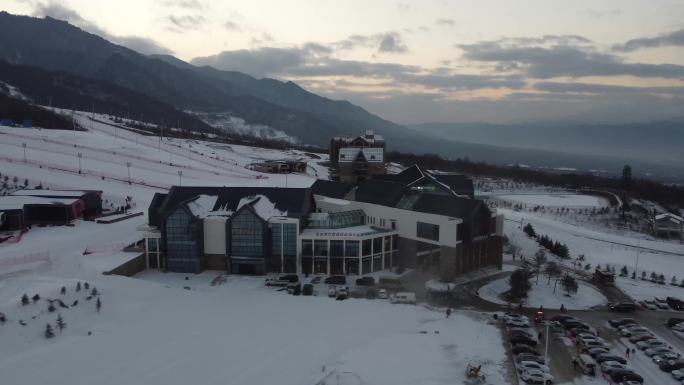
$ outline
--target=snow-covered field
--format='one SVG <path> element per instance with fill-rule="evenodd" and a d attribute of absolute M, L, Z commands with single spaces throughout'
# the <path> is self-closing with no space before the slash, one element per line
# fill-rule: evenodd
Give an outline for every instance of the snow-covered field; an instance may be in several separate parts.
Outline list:
<path fill-rule="evenodd" d="M 588 309 L 606 303 L 606 299 L 597 289 L 586 283 L 578 280 L 578 292 L 567 296 L 559 281 L 554 293 L 554 279 L 549 283 L 547 278 L 540 276 L 538 284 L 535 284 L 535 278 L 531 280 L 532 286 L 525 301 L 525 306 L 536 308 L 542 306 L 549 309 L 559 309 L 562 303 L 568 309 Z M 501 298 L 501 294 L 509 290 L 510 286 L 508 282 L 508 277 L 504 277 L 493 281 L 480 288 L 478 291 L 480 297 L 493 303 L 506 304 L 507 302 Z"/>
<path fill-rule="evenodd" d="M 508 194 L 495 196 L 496 198 L 516 203 L 521 203 L 527 205 L 536 205 L 550 207 L 583 208 L 604 207 L 609 206 L 608 200 L 604 198 L 596 196 L 580 194 Z"/>

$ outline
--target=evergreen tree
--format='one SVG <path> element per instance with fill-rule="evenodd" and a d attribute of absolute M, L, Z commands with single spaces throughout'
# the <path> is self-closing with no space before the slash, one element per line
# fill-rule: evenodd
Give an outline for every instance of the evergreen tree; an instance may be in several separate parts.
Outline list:
<path fill-rule="evenodd" d="M 534 238 L 536 235 L 536 233 L 531 223 L 527 223 L 524 227 L 523 230 L 529 237 Z"/>
<path fill-rule="evenodd" d="M 85 282 L 84 286 L 85 290 L 89 290 L 89 283 L 87 282 Z"/>
<path fill-rule="evenodd" d="M 91 290 L 91 295 L 93 296 L 97 296 L 98 294 L 98 292 L 96 288 L 97 287 L 93 287 L 92 292 Z"/>
<path fill-rule="evenodd" d="M 55 335 L 51 325 L 48 323 L 46 326 L 45 333 L 43 334 L 46 336 L 44 337 L 49 339 L 54 337 Z"/>
<path fill-rule="evenodd" d="M 80 280 L 77 284 L 76 288 L 76 292 L 80 292 L 81 288 L 81 285 Z"/>
<path fill-rule="evenodd" d="M 535 268 L 536 274 L 536 280 L 535 284 L 538 284 L 539 276 L 541 272 L 542 266 L 547 262 L 547 258 L 545 253 L 543 249 L 538 249 L 534 256 L 534 258 L 533 263 Z"/>
<path fill-rule="evenodd" d="M 28 179 L 25 179 L 24 182 L 24 187 L 28 187 L 29 181 L 28 183 Z"/>
<path fill-rule="evenodd" d="M 67 294 L 66 293 L 66 287 L 64 286 L 62 286 L 60 292 L 63 295 Z"/>
<path fill-rule="evenodd" d="M 0 312 L 0 323 L 4 324 L 6 321 L 6 317 L 4 313 Z"/>
<path fill-rule="evenodd" d="M 96 306 L 96 310 L 99 314 L 102 304 L 100 298 L 100 297 L 97 298 Z"/>
<path fill-rule="evenodd" d="M 39 301 L 40 300 L 40 296 L 39 294 L 35 294 L 32 298 L 33 303 L 35 303 Z"/>
<path fill-rule="evenodd" d="M 578 290 L 578 284 L 575 278 L 568 274 L 566 274 L 562 279 L 561 283 L 564 289 L 568 295 L 571 293 L 576 293 Z"/>
<path fill-rule="evenodd" d="M 629 190 L 631 189 L 633 180 L 632 179 L 632 170 L 631 166 L 627 165 L 626 164 L 623 168 L 620 182 L 621 186 L 624 190 Z"/>
<path fill-rule="evenodd" d="M 676 286 L 678 282 L 677 278 L 675 277 L 677 276 L 673 276 L 671 280 L 671 285 Z"/>
<path fill-rule="evenodd" d="M 510 299 L 520 299 L 528 296 L 527 294 L 531 287 L 529 280 L 530 279 L 530 275 L 528 271 L 524 269 L 516 269 L 511 275 L 509 279 L 510 288 L 509 295 Z"/>
<path fill-rule="evenodd" d="M 48 311 L 52 313 L 53 312 L 57 309 L 56 308 L 51 301 L 48 307 Z"/>
<path fill-rule="evenodd" d="M 23 294 L 21 298 L 21 304 L 24 306 L 29 304 L 30 302 L 29 298 L 27 294 Z"/>
<path fill-rule="evenodd" d="M 641 278 L 642 280 L 646 280 L 646 274 L 648 274 L 644 271 L 642 271 Z"/>
<path fill-rule="evenodd" d="M 58 314 L 58 317 L 56 321 L 56 324 L 60 331 L 61 332 L 66 326 L 66 324 L 63 319 L 61 315 L 62 314 Z"/>
<path fill-rule="evenodd" d="M 625 277 L 628 275 L 628 270 L 626 265 L 622 267 L 621 270 L 620 276 Z"/>

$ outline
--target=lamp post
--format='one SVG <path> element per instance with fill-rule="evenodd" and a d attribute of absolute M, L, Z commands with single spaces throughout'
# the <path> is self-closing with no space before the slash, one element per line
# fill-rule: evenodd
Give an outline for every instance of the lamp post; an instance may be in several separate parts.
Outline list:
<path fill-rule="evenodd" d="M 82 172 L 81 161 L 82 157 L 82 153 L 80 152 L 77 153 L 79 167 L 78 172 L 80 175 Z"/>
<path fill-rule="evenodd" d="M 128 181 L 129 186 L 131 183 L 131 179 L 130 172 L 131 162 L 126 162 L 127 169 Z"/>
<path fill-rule="evenodd" d="M 548 320 L 544 322 L 546 326 L 545 334 L 544 339 L 545 337 L 545 362 L 548 362 L 548 353 L 549 333 L 549 326 L 550 322 Z"/>
<path fill-rule="evenodd" d="M 23 153 L 23 160 L 25 164 L 27 162 L 26 153 L 26 149 L 27 145 L 26 143 L 22 143 Z"/>
<path fill-rule="evenodd" d="M 179 186 L 183 185 L 182 184 L 182 177 L 183 173 L 182 170 L 178 170 L 179 182 Z"/>

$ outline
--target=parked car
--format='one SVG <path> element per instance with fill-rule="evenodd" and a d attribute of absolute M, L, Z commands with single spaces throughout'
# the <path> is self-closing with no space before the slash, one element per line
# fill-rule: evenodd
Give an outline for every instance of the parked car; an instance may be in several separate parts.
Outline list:
<path fill-rule="evenodd" d="M 609 378 L 610 376 L 611 380 L 617 383 L 621 382 L 630 381 L 635 381 L 639 383 L 643 383 L 643 377 L 634 372 L 630 370 L 615 370 L 610 373 Z"/>
<path fill-rule="evenodd" d="M 519 353 L 516 358 L 516 362 L 529 361 L 538 362 L 536 363 L 542 364 L 546 364 L 546 362 L 544 358 L 540 356 L 534 354 L 528 353 Z"/>
<path fill-rule="evenodd" d="M 388 294 L 386 290 L 384 289 L 378 289 L 376 295 L 378 299 L 388 299 Z"/>
<path fill-rule="evenodd" d="M 611 326 L 615 328 L 617 328 L 623 325 L 632 324 L 636 324 L 635 320 L 632 318 L 616 318 L 608 321 Z"/>
<path fill-rule="evenodd" d="M 553 384 L 554 378 L 551 374 L 540 370 L 534 369 L 523 370 L 520 374 L 520 379 L 528 384 L 543 384 L 548 385 Z"/>
<path fill-rule="evenodd" d="M 310 296 L 314 294 L 314 288 L 313 284 L 309 284 L 304 284 L 302 288 L 302 295 L 306 296 Z"/>
<path fill-rule="evenodd" d="M 664 310 L 668 310 L 669 308 L 669 306 L 666 300 L 664 299 L 658 298 L 654 298 L 655 305 L 660 309 Z"/>
<path fill-rule="evenodd" d="M 537 355 L 539 355 L 538 351 L 532 347 L 527 345 L 513 345 L 512 349 L 511 350 L 514 355 L 517 355 L 523 353 L 529 353 Z"/>
<path fill-rule="evenodd" d="M 610 353 L 606 353 L 602 354 L 599 354 L 595 359 L 598 364 L 600 364 L 607 361 L 616 361 L 626 365 L 627 361 L 627 360 L 620 356 Z"/>
<path fill-rule="evenodd" d="M 656 339 L 650 339 L 652 340 L 647 340 L 641 341 L 636 343 L 636 347 L 641 350 L 645 350 L 649 348 L 665 347 L 669 347 L 666 343 L 660 340 Z"/>
<path fill-rule="evenodd" d="M 609 309 L 612 311 L 617 312 L 634 312 L 636 309 L 636 305 L 633 303 L 615 303 L 609 305 Z"/>
<path fill-rule="evenodd" d="M 680 354 L 676 353 L 672 351 L 670 351 L 652 356 L 652 361 L 657 364 L 659 364 L 662 362 L 666 362 L 671 360 L 675 360 L 680 358 Z"/>
<path fill-rule="evenodd" d="M 403 287 L 403 285 L 400 278 L 394 277 L 380 277 L 377 285 L 383 288 L 391 290 L 401 290 Z"/>
<path fill-rule="evenodd" d="M 668 306 L 675 310 L 684 310 L 684 301 L 674 297 L 666 297 L 666 302 Z"/>
<path fill-rule="evenodd" d="M 590 355 L 592 358 L 596 358 L 599 354 L 609 353 L 611 351 L 606 347 L 595 347 L 593 348 L 587 349 L 587 350 L 586 354 Z"/>
<path fill-rule="evenodd" d="M 653 357 L 651 356 L 663 354 L 668 352 L 672 350 L 667 347 L 659 347 L 655 348 L 648 348 L 644 350 L 644 353 L 649 357 Z"/>
<path fill-rule="evenodd" d="M 390 302 L 396 304 L 415 304 L 416 302 L 416 297 L 415 293 L 411 292 L 399 292 L 390 296 Z"/>
<path fill-rule="evenodd" d="M 299 282 L 299 277 L 295 274 L 291 274 L 287 275 L 283 275 L 275 277 L 266 278 L 265 283 L 266 286 L 279 286 L 283 287 L 293 283 Z"/>
<path fill-rule="evenodd" d="M 582 352 L 586 352 L 591 348 L 603 347 L 607 348 L 607 346 L 603 341 L 593 340 L 582 340 L 579 345 Z"/>
<path fill-rule="evenodd" d="M 509 338 L 509 342 L 512 344 L 522 344 L 534 347 L 538 345 L 538 342 L 535 340 L 525 336 L 517 335 L 519 336 L 514 336 Z"/>
<path fill-rule="evenodd" d="M 373 277 L 369 276 L 364 276 L 366 277 L 363 277 L 356 279 L 355 283 L 359 286 L 374 286 L 375 284 L 375 280 Z"/>
<path fill-rule="evenodd" d="M 674 379 L 680 381 L 684 380 L 684 370 L 680 370 L 678 369 L 672 371 L 671 374 Z"/>
<path fill-rule="evenodd" d="M 659 367 L 662 371 L 669 372 L 673 371 L 674 370 L 678 370 L 684 368 L 684 360 L 678 359 L 674 360 L 664 361 L 660 363 L 659 362 Z"/>
<path fill-rule="evenodd" d="M 633 326 L 631 327 L 627 327 L 620 329 L 620 330 L 619 334 L 623 337 L 629 337 L 635 334 L 639 334 L 648 333 L 650 334 L 650 330 L 642 326 Z"/>
<path fill-rule="evenodd" d="M 534 361 L 522 361 L 517 364 L 519 374 L 523 372 L 521 371 L 527 370 L 534 369 L 543 371 L 548 373 L 550 370 L 548 366 Z"/>
<path fill-rule="evenodd" d="M 333 297 L 333 298 L 337 296 L 337 290 L 336 286 L 332 285 L 331 284 L 328 288 L 328 297 Z"/>
<path fill-rule="evenodd" d="M 629 341 L 636 344 L 636 343 L 647 340 L 654 339 L 654 336 L 650 333 L 638 333 L 640 334 L 635 334 L 630 337 L 629 336 Z"/>
<path fill-rule="evenodd" d="M 525 328 L 529 327 L 529 323 L 527 320 L 517 319 L 508 319 L 510 320 L 505 320 L 505 322 L 506 326 L 511 327 L 525 327 Z"/>
<path fill-rule="evenodd" d="M 667 322 L 667 326 L 671 328 L 676 325 L 684 322 L 684 318 L 669 318 Z"/>
<path fill-rule="evenodd" d="M 654 301 L 646 300 L 640 302 L 641 306 L 646 309 L 651 310 L 658 310 Z"/>
<path fill-rule="evenodd" d="M 671 327 L 671 330 L 679 332 L 684 332 L 684 323 L 679 323 L 681 324 L 677 324 Z"/>
<path fill-rule="evenodd" d="M 311 284 L 319 284 L 321 281 L 321 276 L 314 276 L 310 281 Z"/>
<path fill-rule="evenodd" d="M 336 299 L 339 300 L 344 300 L 348 298 L 349 296 L 349 289 L 346 287 L 341 287 L 337 289 L 337 294 Z"/>
<path fill-rule="evenodd" d="M 342 285 L 346 285 L 346 277 L 342 275 L 333 275 L 335 276 L 330 276 L 325 279 L 324 282 L 326 284 Z"/>
<path fill-rule="evenodd" d="M 505 313 L 502 317 L 504 321 L 514 320 L 523 321 L 529 322 L 529 318 L 526 316 L 520 314 L 512 313 Z"/>
<path fill-rule="evenodd" d="M 301 293 L 302 287 L 300 283 L 298 282 L 294 282 L 296 283 L 289 283 L 287 286 L 287 290 L 288 294 L 296 295 L 300 295 Z"/>
<path fill-rule="evenodd" d="M 594 376 L 596 373 L 596 363 L 593 358 L 585 354 L 579 354 L 576 360 L 577 360 L 578 366 L 583 373 L 587 375 Z"/>
<path fill-rule="evenodd" d="M 535 337 L 532 333 L 529 328 L 512 327 L 508 329 L 508 333 L 509 337 L 514 336 L 522 335 L 532 339 Z"/>
<path fill-rule="evenodd" d="M 616 361 L 606 361 L 602 363 L 601 363 L 600 367 L 602 372 L 608 374 L 609 374 L 613 371 L 618 370 L 627 370 L 634 371 L 626 365 Z"/>
<path fill-rule="evenodd" d="M 574 317 L 569 315 L 561 314 L 562 315 L 557 315 L 550 318 L 550 321 L 560 322 L 562 324 L 567 321 L 570 320 L 575 320 L 579 321 Z"/>

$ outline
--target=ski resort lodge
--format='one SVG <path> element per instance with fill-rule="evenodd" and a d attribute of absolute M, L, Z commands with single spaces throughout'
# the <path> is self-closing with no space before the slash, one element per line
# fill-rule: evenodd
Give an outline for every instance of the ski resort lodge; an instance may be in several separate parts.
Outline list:
<path fill-rule="evenodd" d="M 366 180 L 355 184 L 318 180 L 309 188 L 245 187 L 172 187 L 168 194 L 156 194 L 149 207 L 149 224 L 140 228 L 145 238 L 147 267 L 174 272 L 198 273 L 205 269 L 224 270 L 236 274 L 292 273 L 361 275 L 398 266 L 427 269 L 445 277 L 452 277 L 489 267 L 501 268 L 503 218 L 492 213 L 483 202 L 472 198 L 472 182 L 466 178 L 449 174 L 433 174 L 414 166 L 383 180 Z"/>

